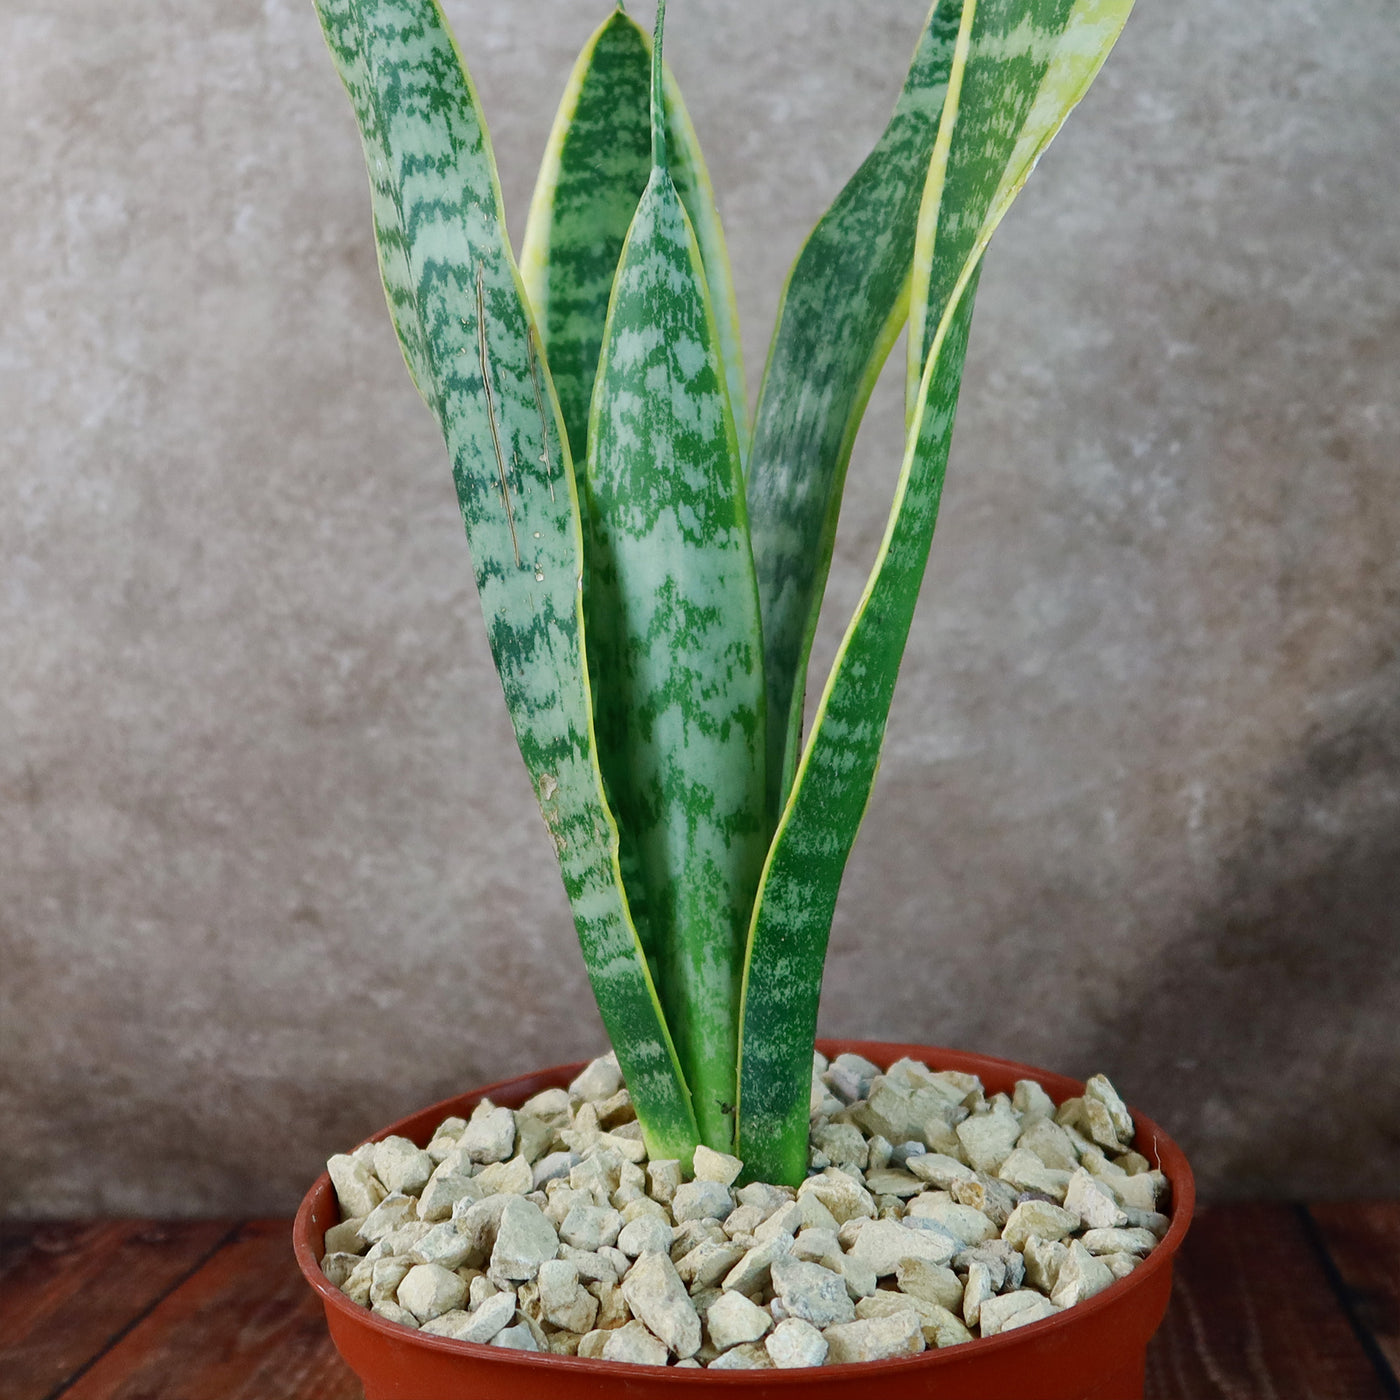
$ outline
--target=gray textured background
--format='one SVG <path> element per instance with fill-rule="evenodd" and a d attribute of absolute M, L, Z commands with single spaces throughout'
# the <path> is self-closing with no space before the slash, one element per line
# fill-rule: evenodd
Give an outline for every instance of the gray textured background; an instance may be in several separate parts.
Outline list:
<path fill-rule="evenodd" d="M 484 642 L 444 453 L 399 361 L 375 276 L 362 168 L 351 119 L 305 0 L 8 0 L 0 11 L 0 486 L 0 1210 L 21 1214 L 288 1210 L 325 1155 L 403 1111 L 476 1082 L 594 1051 L 601 1040 L 547 841 L 519 767 Z M 1142 0 L 1117 53 L 1026 191 L 989 256 L 940 530 L 873 804 L 838 913 L 822 1014 L 825 1029 L 976 1047 L 1075 1073 L 1101 1069 L 1183 1141 L 1213 1195 L 1371 1193 L 1400 1180 L 1400 453 L 1399 30 L 1395 0 Z M 752 377 L 756 377 L 783 276 L 802 236 L 882 127 L 924 10 L 920 0 L 676 0 L 669 47 L 712 163 L 735 263 Z M 517 237 L 559 89 L 605 0 L 453 0 L 448 6 L 490 114 Z M 857 453 L 830 598 L 844 616 L 874 552 L 898 453 L 896 386 L 886 378 Z"/>

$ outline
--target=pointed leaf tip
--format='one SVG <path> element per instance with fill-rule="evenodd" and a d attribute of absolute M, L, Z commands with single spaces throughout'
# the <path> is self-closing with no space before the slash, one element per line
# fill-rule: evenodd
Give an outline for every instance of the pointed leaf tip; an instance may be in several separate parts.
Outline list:
<path fill-rule="evenodd" d="M 652 60 L 651 122 L 652 130 L 652 160 L 655 167 L 665 169 L 667 165 L 667 149 L 666 145 L 663 46 L 666 0 L 658 0 Z"/>
<path fill-rule="evenodd" d="M 539 320 L 550 370 L 563 410 L 576 463 L 586 457 L 586 427 L 608 301 L 625 237 L 652 172 L 651 92 L 653 37 L 622 10 L 614 7 L 581 51 L 558 109 L 530 208 L 521 263 L 530 301 Z M 743 456 L 747 457 L 748 425 L 737 313 L 724 235 L 698 139 L 672 73 L 664 73 L 668 171 L 680 194 L 700 245 L 706 280 L 717 318 L 727 382 Z"/>

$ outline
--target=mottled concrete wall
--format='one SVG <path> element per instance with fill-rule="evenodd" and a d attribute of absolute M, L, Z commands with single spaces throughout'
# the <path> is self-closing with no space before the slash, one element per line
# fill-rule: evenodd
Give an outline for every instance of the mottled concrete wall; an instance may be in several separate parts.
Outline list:
<path fill-rule="evenodd" d="M 443 450 L 400 365 L 376 282 L 362 169 L 351 120 L 305 0 L 11 0 L 0 13 L 0 482 L 0 1211 L 286 1211 L 325 1155 L 401 1111 L 476 1082 L 590 1052 L 600 1039 L 549 848 L 515 757 L 478 616 Z M 1117 53 L 1000 234 L 985 275 L 941 529 L 897 702 L 882 777 L 837 916 L 823 1017 L 826 1029 L 974 1046 L 1077 1073 L 1101 1068 L 1182 1138 L 1211 1193 L 1367 1193 L 1400 1178 L 1400 480 L 1400 187 L 1393 176 L 1400 38 L 1390 0 L 1144 0 Z M 670 47 L 717 176 L 755 378 L 783 276 L 803 234 L 881 128 L 923 11 L 919 0 L 687 0 L 674 6 Z M 489 107 L 517 232 L 563 76 L 604 0 L 456 0 L 448 5 Z M 850 608 L 876 544 L 899 447 L 896 386 L 884 383 L 859 448 L 832 586 L 834 614 Z"/>

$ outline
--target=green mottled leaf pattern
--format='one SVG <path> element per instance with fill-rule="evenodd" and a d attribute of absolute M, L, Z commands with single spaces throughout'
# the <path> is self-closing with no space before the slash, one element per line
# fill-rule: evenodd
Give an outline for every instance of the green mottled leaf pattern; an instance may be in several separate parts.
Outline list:
<path fill-rule="evenodd" d="M 597 674 L 597 729 L 608 789 L 638 860 L 660 995 L 688 1083 L 703 1141 L 726 1150 L 733 1140 L 739 978 L 748 917 L 767 842 L 763 774 L 763 680 L 761 636 L 737 442 L 697 243 L 669 174 L 657 167 L 638 208 L 621 259 L 609 314 L 589 430 L 588 488 L 591 529 L 588 632 Z"/>
<path fill-rule="evenodd" d="M 762 606 L 768 684 L 770 809 L 775 817 L 787 795 L 799 751 L 807 665 L 832 551 L 843 482 L 859 422 L 876 379 L 908 311 L 908 282 L 920 202 L 947 86 L 961 10 L 956 0 L 941 0 L 929 14 L 892 119 L 872 152 L 816 226 L 790 272 L 758 402 L 748 474 L 748 499 Z"/>
<path fill-rule="evenodd" d="M 913 301 L 930 309 L 927 323 L 911 320 L 911 343 L 929 345 L 914 394 L 904 463 L 881 551 L 835 662 L 761 881 L 747 952 L 741 1044 L 739 1146 L 748 1168 L 771 1180 L 794 1179 L 804 1159 L 807 1131 L 806 1087 L 825 954 L 839 883 L 873 787 L 892 696 L 937 518 L 980 261 L 991 234 L 1040 153 L 1084 89 L 1121 26 L 1099 24 L 1092 32 L 1103 51 L 1090 54 L 1086 35 L 1067 34 L 1077 9 L 1066 0 L 964 0 L 957 44 L 921 215 Z M 1035 141 L 1019 139 L 1033 113 L 1039 125 Z"/>
<path fill-rule="evenodd" d="M 619 9 L 592 35 L 577 61 L 558 112 L 533 197 L 521 258 L 522 274 L 543 338 L 576 462 L 585 460 L 587 421 L 610 294 L 623 243 L 651 173 L 650 94 L 651 38 Z M 728 252 L 699 143 L 675 82 L 667 75 L 666 106 L 669 169 L 696 234 L 715 312 L 722 359 L 742 445 L 744 438 L 744 373 Z"/>
<path fill-rule="evenodd" d="M 687 1091 L 626 905 L 618 864 L 616 828 L 605 804 L 592 736 L 591 705 L 582 645 L 581 595 L 582 549 L 572 468 L 557 406 L 505 233 L 495 164 L 476 97 L 437 5 L 430 0 L 317 0 L 322 27 L 360 124 L 371 181 L 376 235 L 389 303 L 411 370 L 446 437 L 490 640 L 518 741 L 556 848 L 593 987 L 653 1153 L 687 1158 L 696 1138 Z"/>

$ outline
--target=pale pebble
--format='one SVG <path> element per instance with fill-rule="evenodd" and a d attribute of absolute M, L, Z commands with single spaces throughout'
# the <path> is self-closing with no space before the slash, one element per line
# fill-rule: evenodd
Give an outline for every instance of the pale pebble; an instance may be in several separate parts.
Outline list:
<path fill-rule="evenodd" d="M 1078 1240 L 1070 1241 L 1067 1255 L 1060 1267 L 1055 1286 L 1050 1295 L 1052 1302 L 1058 1307 L 1065 1308 L 1084 1301 L 1102 1291 L 1116 1280 L 1111 1269 L 1087 1250 Z"/>
<path fill-rule="evenodd" d="M 554 1228 L 538 1207 L 519 1197 L 509 1197 L 502 1213 L 490 1259 L 490 1272 L 503 1278 L 515 1281 L 531 1280 L 536 1276 L 541 1263 L 556 1256 L 559 1246 L 559 1237 Z"/>
<path fill-rule="evenodd" d="M 728 1189 L 743 1170 L 743 1162 L 737 1157 L 716 1151 L 702 1144 L 695 1148 L 693 1163 L 693 1180 L 717 1182 Z"/>
<path fill-rule="evenodd" d="M 615 1053 L 610 1052 L 589 1063 L 569 1085 L 568 1094 L 574 1099 L 592 1102 L 602 1102 L 608 1100 L 623 1087 L 623 1079 Z"/>
<path fill-rule="evenodd" d="M 673 1228 L 665 1218 L 645 1213 L 624 1225 L 617 1238 L 617 1246 L 627 1256 L 634 1259 L 646 1253 L 669 1252 L 673 1236 Z"/>
<path fill-rule="evenodd" d="M 1081 1167 L 1072 1176 L 1068 1184 L 1064 1200 L 1065 1208 L 1076 1213 L 1088 1229 L 1120 1227 L 1126 1225 L 1127 1217 L 1115 1199 L 1110 1189 Z"/>
<path fill-rule="evenodd" d="M 648 1163 L 647 1172 L 649 1191 L 652 1197 L 663 1204 L 670 1205 L 676 1190 L 684 1182 L 679 1159 L 659 1159 Z"/>
<path fill-rule="evenodd" d="M 1095 1228 L 1085 1232 L 1082 1238 L 1083 1245 L 1092 1254 L 1126 1252 L 1144 1256 L 1152 1251 L 1158 1242 L 1154 1232 L 1140 1228 Z"/>
<path fill-rule="evenodd" d="M 515 1121 L 511 1109 L 494 1107 L 488 1100 L 482 1100 L 458 1140 L 458 1146 L 474 1163 L 485 1164 L 507 1160 L 512 1156 L 515 1139 Z"/>
<path fill-rule="evenodd" d="M 667 1346 L 650 1332 L 641 1321 L 633 1320 L 606 1333 L 598 1355 L 602 1360 L 654 1366 L 666 1366 L 669 1354 Z M 582 1341 L 579 1354 L 584 1354 Z"/>
<path fill-rule="evenodd" d="M 375 1174 L 389 1193 L 400 1192 L 411 1195 L 419 1195 L 436 1169 L 431 1155 L 406 1138 L 392 1134 L 375 1144 L 374 1165 Z"/>
<path fill-rule="evenodd" d="M 896 1277 L 900 1290 L 909 1296 L 923 1299 L 949 1310 L 958 1309 L 962 1304 L 964 1285 L 953 1270 L 924 1259 L 906 1258 L 897 1265 Z"/>
<path fill-rule="evenodd" d="M 417 1200 L 401 1192 L 385 1196 L 365 1218 L 360 1227 L 360 1233 L 366 1240 L 377 1242 L 402 1225 L 417 1219 Z"/>
<path fill-rule="evenodd" d="M 1050 1202 L 1031 1199 L 1015 1207 L 1002 1232 L 1002 1238 L 1018 1249 L 1024 1249 L 1027 1240 L 1034 1235 L 1046 1240 L 1060 1240 L 1080 1227 L 1080 1218 L 1075 1211 Z"/>
<path fill-rule="evenodd" d="M 685 1183 L 675 1190 L 671 1204 L 673 1216 L 678 1225 L 701 1217 L 723 1221 L 734 1207 L 733 1198 L 727 1186 L 717 1181 L 702 1180 Z"/>
<path fill-rule="evenodd" d="M 544 1351 L 548 1347 L 542 1346 L 539 1338 L 533 1328 L 523 1322 L 499 1331 L 491 1340 L 490 1345 L 503 1348 L 534 1352 Z"/>
<path fill-rule="evenodd" d="M 705 1322 L 712 1344 L 721 1351 L 740 1344 L 757 1342 L 772 1328 L 773 1322 L 771 1315 L 742 1294 L 730 1291 L 721 1293 L 705 1312 Z"/>
<path fill-rule="evenodd" d="M 820 1366 L 825 1362 L 829 1349 L 828 1344 L 818 1329 L 796 1317 L 780 1321 L 763 1344 L 776 1368 L 793 1369 Z"/>
<path fill-rule="evenodd" d="M 908 1259 L 923 1259 L 936 1264 L 947 1264 L 959 1247 L 956 1239 L 939 1230 L 914 1229 L 896 1221 L 872 1221 L 861 1230 L 849 1252 L 853 1257 L 869 1266 L 879 1278 L 895 1274 L 901 1261 Z"/>
<path fill-rule="evenodd" d="M 790 1256 L 778 1256 L 771 1265 L 771 1279 L 773 1290 L 781 1300 L 787 1316 L 802 1319 L 820 1329 L 830 1325 L 855 1320 L 856 1312 L 841 1274 L 816 1263 L 797 1259 Z"/>
<path fill-rule="evenodd" d="M 621 1284 L 622 1293 L 632 1313 L 679 1358 L 694 1355 L 701 1345 L 701 1323 L 685 1286 L 668 1256 L 663 1252 L 643 1254 L 627 1273 Z"/>
<path fill-rule="evenodd" d="M 394 1301 L 386 1299 L 374 1302 L 371 1306 L 374 1313 L 388 1321 L 414 1329 L 420 1329 L 420 1322 L 415 1315 Z"/>
<path fill-rule="evenodd" d="M 745 1343 L 732 1348 L 711 1361 L 707 1369 L 724 1371 L 729 1370 L 772 1369 L 774 1364 L 767 1350 L 757 1343 Z"/>
<path fill-rule="evenodd" d="M 517 1301 L 514 1293 L 498 1292 L 482 1301 L 453 1334 L 462 1340 L 483 1344 L 491 1341 L 512 1322 L 517 1310 Z"/>
<path fill-rule="evenodd" d="M 327 1169 L 337 1196 L 343 1218 L 364 1218 L 376 1209 L 388 1193 L 381 1182 L 375 1177 L 370 1164 L 349 1154 L 336 1154 L 327 1161 Z"/>
<path fill-rule="evenodd" d="M 983 1337 L 994 1336 L 1049 1317 L 1058 1311 L 1054 1304 L 1033 1290 L 1021 1290 L 988 1299 L 982 1306 L 979 1321 L 979 1330 Z"/>
<path fill-rule="evenodd" d="M 913 1308 L 886 1316 L 863 1319 L 827 1327 L 822 1334 L 829 1346 L 828 1361 L 833 1364 L 864 1362 L 922 1353 L 926 1346 L 919 1315 Z"/>
<path fill-rule="evenodd" d="M 621 1214 L 613 1208 L 593 1205 L 575 1205 L 568 1212 L 559 1228 L 559 1237 L 565 1243 L 580 1249 L 596 1251 L 601 1247 L 615 1244 L 623 1225 Z"/>
<path fill-rule="evenodd" d="M 995 1111 L 969 1117 L 956 1126 L 956 1134 L 969 1164 L 977 1171 L 995 1173 L 1010 1154 L 1021 1134 L 1021 1125 L 1008 1104 L 999 1104 Z"/>
<path fill-rule="evenodd" d="M 396 1301 L 411 1312 L 422 1323 L 459 1308 L 466 1297 L 467 1285 L 457 1274 L 437 1263 L 416 1264 L 408 1269 L 397 1289 Z"/>

